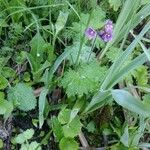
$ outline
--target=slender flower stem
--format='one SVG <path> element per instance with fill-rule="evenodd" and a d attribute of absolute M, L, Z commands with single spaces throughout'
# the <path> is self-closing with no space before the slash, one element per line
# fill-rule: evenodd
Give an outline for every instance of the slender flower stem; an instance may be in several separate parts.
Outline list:
<path fill-rule="evenodd" d="M 105 48 L 102 52 L 102 53 L 99 54 L 98 59 L 100 62 L 101 60 L 104 56 L 107 51 L 111 45 L 112 44 L 108 43 Z"/>
<path fill-rule="evenodd" d="M 81 53 L 82 47 L 84 43 L 85 35 L 83 34 L 81 38 L 81 40 L 78 53 L 77 58 L 75 64 L 76 65 L 78 65 L 79 57 Z M 90 22 L 91 18 L 91 13 L 90 13 L 87 23 L 86 28 L 87 28 Z"/>
<path fill-rule="evenodd" d="M 88 62 L 89 62 L 91 55 L 95 46 L 97 37 L 97 32 L 96 35 L 93 41 L 90 53 L 88 59 L 87 63 Z"/>

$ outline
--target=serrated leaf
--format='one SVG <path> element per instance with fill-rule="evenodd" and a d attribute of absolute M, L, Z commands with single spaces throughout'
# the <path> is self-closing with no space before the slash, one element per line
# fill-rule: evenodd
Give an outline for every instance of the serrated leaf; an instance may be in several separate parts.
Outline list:
<path fill-rule="evenodd" d="M 122 51 L 120 51 L 120 49 L 116 47 L 111 47 L 106 53 L 106 57 L 112 62 L 114 62 L 117 58 L 119 55 L 119 53 L 120 55 Z"/>
<path fill-rule="evenodd" d="M 135 78 L 137 82 L 137 85 L 142 87 L 143 85 L 143 87 L 146 86 L 147 86 L 148 80 L 147 76 L 148 78 L 148 70 L 147 69 L 149 68 L 143 65 L 139 67 L 131 74 L 135 77 Z"/>
<path fill-rule="evenodd" d="M 36 105 L 37 101 L 34 95 L 33 91 L 31 87 L 23 83 L 18 83 L 15 87 L 11 88 L 8 93 L 8 99 L 9 101 L 13 101 L 14 103 L 18 103 L 18 106 L 17 106 L 20 110 L 27 111 L 34 109 Z"/>
<path fill-rule="evenodd" d="M 84 95 L 82 94 L 87 94 L 91 92 L 94 92 L 99 87 L 100 83 L 103 79 L 105 75 L 107 69 L 105 68 L 107 67 L 100 67 L 99 63 L 94 61 L 89 64 L 83 64 L 79 67 L 77 71 L 70 69 L 65 73 L 63 79 L 61 80 L 61 84 L 66 90 L 66 94 L 67 92 L 68 97 L 78 95 L 80 97 Z"/>
<path fill-rule="evenodd" d="M 146 117 L 150 117 L 150 106 L 144 104 L 139 100 L 132 96 L 129 92 L 122 90 L 113 90 L 112 93 L 112 95 L 114 99 L 118 104 L 127 109 L 141 115 L 142 116 L 146 118 Z"/>
<path fill-rule="evenodd" d="M 64 138 L 66 137 L 62 138 L 62 139 L 59 144 L 60 150 L 78 150 L 79 148 L 78 144 L 74 139 L 70 138 Z"/>

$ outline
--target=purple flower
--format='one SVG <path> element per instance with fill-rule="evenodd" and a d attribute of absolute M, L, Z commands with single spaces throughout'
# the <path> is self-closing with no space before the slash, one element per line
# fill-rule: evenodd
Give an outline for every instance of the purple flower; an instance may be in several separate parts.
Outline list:
<path fill-rule="evenodd" d="M 86 37 L 90 40 L 95 38 L 97 33 L 96 32 L 93 28 L 90 27 L 86 29 L 85 33 Z"/>
<path fill-rule="evenodd" d="M 105 24 L 104 29 L 98 32 L 99 37 L 104 41 L 107 42 L 111 41 L 113 36 L 113 22 L 111 20 L 107 20 Z"/>
<path fill-rule="evenodd" d="M 112 34 L 110 33 L 104 32 L 103 34 L 99 33 L 98 34 L 101 39 L 106 42 L 108 42 L 112 40 Z"/>

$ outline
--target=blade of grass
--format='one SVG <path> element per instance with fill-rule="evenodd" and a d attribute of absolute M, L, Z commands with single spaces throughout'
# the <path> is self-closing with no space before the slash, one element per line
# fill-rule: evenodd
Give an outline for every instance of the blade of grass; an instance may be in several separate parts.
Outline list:
<path fill-rule="evenodd" d="M 147 49 L 141 41 L 137 42 L 141 45 L 141 47 L 146 55 L 149 61 L 150 61 L 150 49 Z M 133 32 L 129 32 L 134 36 L 132 37 L 136 38 L 136 35 L 133 34 Z"/>
<path fill-rule="evenodd" d="M 69 6 L 74 12 L 77 16 L 79 20 L 81 19 L 80 16 L 73 6 L 73 5 L 70 4 L 69 1 L 66 1 L 66 2 Z"/>
<path fill-rule="evenodd" d="M 139 100 L 132 96 L 128 91 L 122 90 L 112 90 L 112 95 L 115 101 L 120 105 L 125 108 L 138 114 L 139 114 L 145 118 L 148 117 L 150 117 L 150 106 L 143 103 Z"/>
<path fill-rule="evenodd" d="M 148 60 L 145 54 L 144 53 L 142 54 L 134 59 L 134 61 L 133 59 L 131 63 L 130 63 L 122 69 L 116 74 L 114 78 L 111 79 L 111 81 L 106 88 L 111 88 L 116 84 L 122 79 L 123 79 L 123 77 L 136 68 L 144 63 Z"/>
<path fill-rule="evenodd" d="M 103 83 L 102 84 L 101 88 L 102 88 L 104 91 L 111 80 L 118 72 L 121 68 L 128 57 L 132 52 L 137 44 L 142 38 L 146 32 L 150 29 L 150 22 L 148 22 L 140 33 L 134 40 L 127 48 L 118 58 L 113 64 L 110 69 L 110 70 Z"/>

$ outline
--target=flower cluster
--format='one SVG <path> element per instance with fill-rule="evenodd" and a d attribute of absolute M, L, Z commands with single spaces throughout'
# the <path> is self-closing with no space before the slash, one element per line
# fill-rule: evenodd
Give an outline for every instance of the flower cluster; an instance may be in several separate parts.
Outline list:
<path fill-rule="evenodd" d="M 86 37 L 90 40 L 95 38 L 97 34 L 103 41 L 107 42 L 111 41 L 113 36 L 113 22 L 111 20 L 107 20 L 103 29 L 99 31 L 95 31 L 94 29 L 90 27 L 86 29 L 85 33 Z"/>

